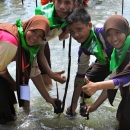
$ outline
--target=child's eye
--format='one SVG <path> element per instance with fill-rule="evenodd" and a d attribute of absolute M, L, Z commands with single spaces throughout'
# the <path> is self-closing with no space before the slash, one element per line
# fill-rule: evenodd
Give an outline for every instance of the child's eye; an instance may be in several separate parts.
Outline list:
<path fill-rule="evenodd" d="M 36 34 L 36 31 L 35 30 L 31 30 L 32 33 Z"/>
<path fill-rule="evenodd" d="M 116 34 L 118 35 L 122 32 L 117 31 Z"/>
<path fill-rule="evenodd" d="M 107 34 L 106 37 L 109 38 L 112 36 L 109 34 Z"/>
<path fill-rule="evenodd" d="M 80 31 L 78 32 L 82 31 L 82 28 L 78 28 L 77 31 Z"/>
<path fill-rule="evenodd" d="M 106 35 L 107 37 L 111 35 L 109 34 Z"/>
<path fill-rule="evenodd" d="M 57 0 L 58 3 L 61 3 L 61 0 Z"/>
<path fill-rule="evenodd" d="M 70 1 L 66 1 L 65 4 L 70 4 Z"/>

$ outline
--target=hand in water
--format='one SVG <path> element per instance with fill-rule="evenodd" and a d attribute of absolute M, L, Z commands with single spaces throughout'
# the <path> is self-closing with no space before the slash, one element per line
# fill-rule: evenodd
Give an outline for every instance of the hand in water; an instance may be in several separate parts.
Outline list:
<path fill-rule="evenodd" d="M 61 71 L 59 72 L 53 72 L 53 75 L 52 73 L 51 78 L 58 82 L 60 82 L 62 84 L 66 82 L 66 77 L 65 76 L 61 76 L 64 72 L 65 74 L 65 71 Z"/>
<path fill-rule="evenodd" d="M 89 104 L 87 105 L 88 107 L 86 113 L 87 114 L 88 113 L 93 112 L 98 109 L 97 108 L 94 104 Z"/>
<path fill-rule="evenodd" d="M 72 106 L 72 114 L 71 111 L 71 106 L 68 107 L 66 111 L 66 114 L 69 115 L 75 116 L 76 114 L 75 109 L 76 111 L 77 106 L 78 105 L 73 103 Z"/>

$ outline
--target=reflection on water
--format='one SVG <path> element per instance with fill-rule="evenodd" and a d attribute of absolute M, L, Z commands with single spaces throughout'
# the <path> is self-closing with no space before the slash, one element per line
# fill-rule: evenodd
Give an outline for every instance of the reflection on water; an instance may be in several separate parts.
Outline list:
<path fill-rule="evenodd" d="M 26 115 L 21 108 L 16 105 L 16 109 L 18 118 L 15 122 L 10 122 L 5 125 L 0 125 L 0 130 L 114 130 L 118 123 L 115 118 L 116 114 L 116 110 L 120 99 L 120 95 L 118 94 L 114 103 L 114 107 L 109 105 L 108 101 L 104 102 L 97 111 L 90 114 L 90 120 L 87 120 L 79 115 L 78 107 L 76 111 L 77 113 L 76 117 L 70 117 L 65 114 L 65 112 L 60 115 L 55 114 L 52 106 L 45 101 L 41 96 L 31 81 L 30 80 L 31 98 L 31 110 L 29 114 L 30 115 Z M 24 0 L 24 5 L 22 5 L 21 0 L 0 0 L 0 22 L 9 22 L 14 23 L 16 19 L 21 18 L 21 20 L 25 20 L 34 15 L 34 10 L 36 6 L 36 0 L 29 1 L 31 0 Z M 121 0 L 102 0 L 102 4 L 96 4 L 97 0 L 90 0 L 89 7 L 87 7 L 89 13 L 91 14 L 93 23 L 97 24 L 100 27 L 108 16 L 115 13 L 122 14 L 122 9 Z M 66 70 L 64 75 L 67 76 L 68 54 L 68 38 L 66 41 L 65 49 L 63 49 L 62 42 L 59 42 L 58 39 L 55 39 L 50 42 L 51 53 L 52 67 L 54 71 Z M 73 91 L 73 83 L 76 72 L 77 66 L 77 53 L 79 44 L 74 40 L 72 41 L 71 62 L 71 69 L 69 86 L 66 99 L 65 110 L 69 106 Z M 129 9 L 128 11 L 129 0 L 125 0 L 124 9 L 124 15 L 130 23 Z M 62 101 L 65 88 L 65 84 L 58 84 L 59 90 L 59 97 Z M 99 91 L 89 99 L 85 100 L 88 104 L 94 102 L 97 98 L 101 91 Z M 56 91 L 55 82 L 53 81 L 54 87 L 47 89 L 51 96 L 56 97 Z M 15 79 L 15 64 L 14 62 L 9 65 L 9 70 Z M 94 61 L 94 57 L 92 57 L 91 61 Z M 40 0 L 38 2 L 40 5 Z M 79 99 L 79 103 L 80 101 L 82 99 Z"/>

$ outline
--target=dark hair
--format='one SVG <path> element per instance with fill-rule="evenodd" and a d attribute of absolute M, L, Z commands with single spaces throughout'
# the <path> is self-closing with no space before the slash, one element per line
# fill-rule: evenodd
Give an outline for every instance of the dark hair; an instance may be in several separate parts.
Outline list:
<path fill-rule="evenodd" d="M 87 11 L 84 7 L 78 7 L 74 9 L 73 10 L 67 17 L 66 20 L 67 25 L 70 25 L 76 22 L 80 21 L 85 24 L 87 25 L 91 20 L 91 17 Z"/>
<path fill-rule="evenodd" d="M 76 0 L 72 0 L 74 4 L 76 1 Z"/>

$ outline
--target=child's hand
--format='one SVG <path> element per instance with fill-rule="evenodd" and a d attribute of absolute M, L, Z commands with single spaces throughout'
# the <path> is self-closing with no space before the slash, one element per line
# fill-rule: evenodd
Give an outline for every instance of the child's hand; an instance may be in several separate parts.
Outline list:
<path fill-rule="evenodd" d="M 56 98 L 54 98 L 50 97 L 49 100 L 47 100 L 48 103 L 49 101 L 50 105 L 51 103 L 55 110 L 56 108 L 57 110 L 56 101 L 58 100 L 62 106 L 62 101 Z"/>
<path fill-rule="evenodd" d="M 50 97 L 47 101 L 48 102 L 51 104 L 53 104 L 51 105 L 55 108 L 57 108 L 55 102 L 57 99 L 55 98 Z"/>
<path fill-rule="evenodd" d="M 97 87 L 99 87 L 95 85 L 97 84 L 90 81 L 86 78 L 85 79 L 86 85 L 83 86 L 82 89 L 87 95 L 91 96 L 98 90 Z"/>
<path fill-rule="evenodd" d="M 87 106 L 88 108 L 86 112 L 86 115 L 88 113 L 93 112 L 98 109 L 97 108 L 94 104 L 88 104 Z"/>
<path fill-rule="evenodd" d="M 65 76 L 61 76 L 64 72 L 65 74 L 65 71 L 61 71 L 59 72 L 53 72 L 53 74 L 51 76 L 52 80 L 53 78 L 54 80 L 59 82 L 63 84 L 64 83 L 66 82 L 66 77 Z"/>
<path fill-rule="evenodd" d="M 76 112 L 75 111 L 77 107 L 77 104 L 74 104 L 73 102 L 72 107 L 72 116 L 76 115 Z M 66 113 L 67 115 L 71 115 L 70 108 L 71 110 L 71 106 L 70 105 L 67 109 Z"/>

